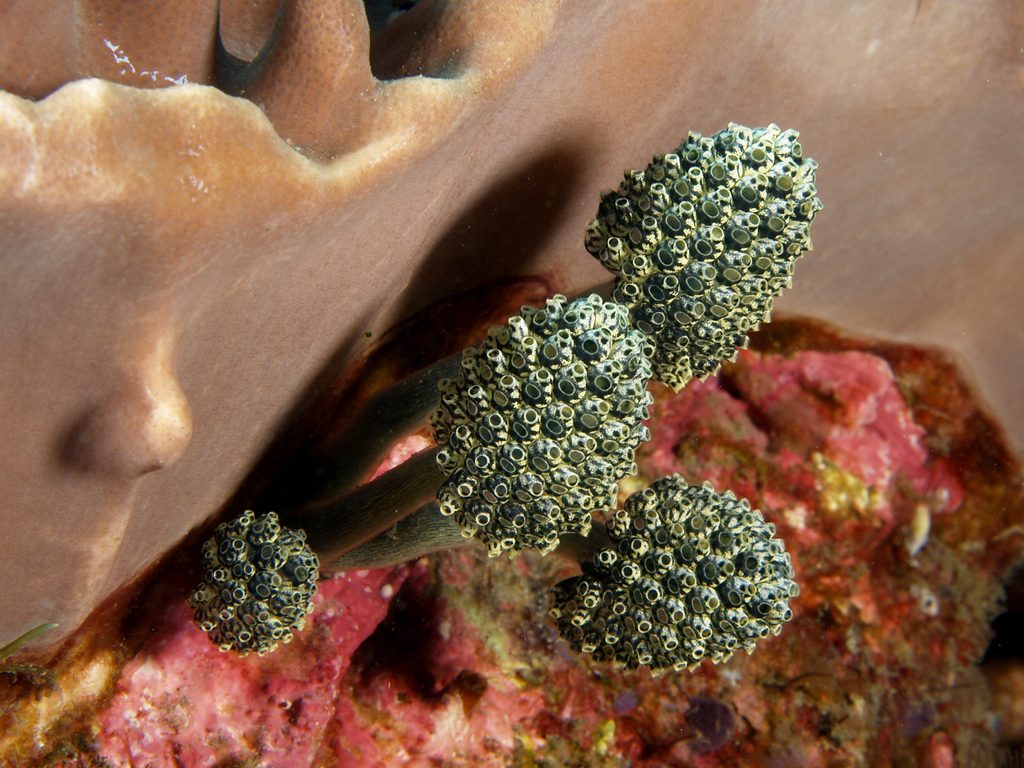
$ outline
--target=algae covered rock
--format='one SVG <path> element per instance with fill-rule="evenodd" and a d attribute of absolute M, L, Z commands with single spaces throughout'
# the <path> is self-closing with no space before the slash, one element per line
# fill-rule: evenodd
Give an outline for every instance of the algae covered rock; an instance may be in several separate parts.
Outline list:
<path fill-rule="evenodd" d="M 459 376 L 440 382 L 441 405 L 430 421 L 440 450 L 437 462 L 448 478 L 437 495 L 442 513 L 455 516 L 465 535 L 481 538 L 493 556 L 528 548 L 550 553 L 564 532 L 587 534 L 591 526 L 591 511 L 615 506 L 618 479 L 636 472 L 633 449 L 651 436 L 642 422 L 649 417 L 650 394 L 645 390 L 651 367 L 643 351 L 643 333 L 630 328 L 627 308 L 594 295 L 571 302 L 558 294 L 541 309 L 526 306 L 504 326 L 493 326 L 482 344 L 465 351 Z"/>
<path fill-rule="evenodd" d="M 703 379 L 717 372 L 721 361 L 746 345 L 747 333 L 769 319 L 774 297 L 791 284 L 794 262 L 812 246 L 808 227 L 821 206 L 814 183 L 817 162 L 804 158 L 796 130 L 781 131 L 775 124 L 754 130 L 730 123 L 729 128 L 708 138 L 692 132 L 675 153 L 656 156 L 646 170 L 628 172 L 618 191 L 603 192 L 597 217 L 588 223 L 586 248 L 617 276 L 613 298 L 629 306 L 633 325 L 647 334 L 654 377 L 678 390 L 693 377 Z"/>
<path fill-rule="evenodd" d="M 692 487 L 676 474 L 632 495 L 608 523 L 608 533 L 615 546 L 599 550 L 584 567 L 584 575 L 562 581 L 554 588 L 551 614 L 572 649 L 629 669 L 647 665 L 654 672 L 695 667 L 705 658 L 717 663 L 727 660 L 737 648 L 752 652 L 756 640 L 779 632 L 783 623 L 793 617 L 787 601 L 798 594 L 790 559 L 781 540 L 774 538 L 775 528 L 745 501 L 728 492 L 717 495 L 710 483 Z"/>

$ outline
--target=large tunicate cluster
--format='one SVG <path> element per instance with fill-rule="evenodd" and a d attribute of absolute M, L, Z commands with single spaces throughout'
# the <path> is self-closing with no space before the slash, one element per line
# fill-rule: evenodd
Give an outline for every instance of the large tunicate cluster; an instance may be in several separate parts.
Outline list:
<path fill-rule="evenodd" d="M 650 435 L 643 423 L 652 399 L 646 388 L 651 367 L 643 352 L 643 333 L 630 328 L 627 308 L 596 296 L 570 301 L 558 294 L 541 309 L 526 306 L 504 326 L 492 326 L 484 343 L 465 351 L 459 376 L 440 382 L 441 404 L 431 421 L 437 443 L 442 446 L 437 462 L 448 478 L 437 495 L 442 513 L 453 515 L 467 536 L 476 536 L 488 545 L 491 556 L 531 547 L 545 553 L 556 547 L 563 532 L 586 534 L 590 530 L 592 510 L 615 507 L 618 479 L 636 472 L 633 449 Z"/>
<path fill-rule="evenodd" d="M 710 483 L 692 487 L 676 474 L 630 496 L 622 509 L 607 524 L 613 547 L 599 550 L 585 566 L 583 575 L 560 582 L 554 589 L 552 613 L 561 633 L 573 649 L 631 670 L 643 664 L 655 672 L 693 668 L 706 658 L 718 663 L 727 660 L 737 648 L 751 652 L 757 639 L 778 633 L 792 615 L 787 601 L 798 594 L 790 559 L 781 541 L 774 538 L 775 529 L 745 500 L 739 500 L 730 492 L 716 494 Z"/>
<path fill-rule="evenodd" d="M 729 128 L 708 138 L 692 132 L 675 153 L 656 156 L 646 170 L 628 172 L 618 191 L 603 192 L 597 217 L 588 223 L 586 248 L 617 276 L 613 297 L 630 307 L 633 326 L 647 334 L 654 377 L 678 390 L 694 376 L 702 379 L 717 372 L 721 361 L 747 345 L 747 333 L 769 319 L 774 297 L 791 284 L 794 262 L 812 247 L 808 226 L 821 206 L 814 183 L 817 162 L 803 158 L 796 130 L 781 131 L 775 124 L 756 130 L 730 123 Z"/>
<path fill-rule="evenodd" d="M 319 574 L 319 559 L 307 546 L 304 533 L 281 526 L 274 512 L 256 518 L 251 510 L 217 528 L 215 536 L 205 543 L 202 552 L 205 579 L 189 594 L 188 603 L 195 611 L 195 622 L 222 651 L 254 652 L 263 655 L 292 639 L 292 632 L 304 628 L 306 616 L 312 611 L 312 597 L 316 593 Z"/>

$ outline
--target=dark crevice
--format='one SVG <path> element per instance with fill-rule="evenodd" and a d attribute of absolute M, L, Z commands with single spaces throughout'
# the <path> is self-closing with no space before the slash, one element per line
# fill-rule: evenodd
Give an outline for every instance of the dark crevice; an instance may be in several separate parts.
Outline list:
<path fill-rule="evenodd" d="M 226 18 L 223 11 L 219 18 L 215 52 L 217 82 L 224 92 L 234 95 L 243 93 L 247 85 L 257 78 L 268 62 L 278 42 L 283 23 L 289 4 L 286 0 L 279 0 L 275 10 L 273 4 L 255 2 L 252 7 L 262 12 L 264 18 L 260 19 L 254 10 L 251 18 Z"/>
<path fill-rule="evenodd" d="M 364 690 L 373 689 L 376 681 L 382 677 L 404 684 L 411 694 L 424 701 L 436 701 L 438 694 L 433 660 L 441 640 L 436 585 L 413 574 L 403 585 L 390 602 L 387 616 L 352 655 L 352 667 L 357 671 L 356 686 Z"/>
<path fill-rule="evenodd" d="M 438 596 L 438 586 L 428 571 L 415 569 L 391 601 L 387 615 L 372 634 L 362 643 L 352 656 L 351 677 L 355 689 L 372 698 L 372 691 L 396 687 L 399 700 L 414 698 L 431 706 L 440 706 L 448 697 L 456 696 L 461 702 L 464 713 L 468 718 L 488 689 L 488 682 L 484 676 L 470 669 L 456 670 L 438 663 L 444 641 L 440 632 L 442 606 Z"/>
<path fill-rule="evenodd" d="M 1024 661 L 1024 565 L 1020 565 L 1012 572 L 1005 587 L 1006 595 L 1005 611 L 1001 613 L 992 621 L 992 628 L 995 634 L 984 655 L 983 664 L 990 665 L 1011 661 Z"/>
<path fill-rule="evenodd" d="M 285 16 L 290 12 L 291 3 L 287 0 L 259 0 L 251 5 L 235 4 L 229 7 L 230 12 L 221 11 L 215 49 L 217 82 L 222 90 L 232 95 L 242 95 L 248 85 L 258 78 L 277 45 Z M 388 30 L 389 25 L 416 6 L 420 0 L 363 0 L 371 38 L 371 67 L 378 79 L 395 79 L 394 69 L 402 65 L 401 51 L 415 46 L 419 34 L 410 34 L 409 28 L 401 31 Z M 433 72 L 412 72 L 441 78 L 458 76 L 460 70 L 461 52 L 453 51 L 436 64 Z M 389 73 L 377 70 L 373 63 L 375 52 L 384 54 L 382 59 L 390 62 Z M 436 14 L 429 14 L 425 19 L 437 19 Z M 387 29 L 389 34 L 379 37 Z"/>
<path fill-rule="evenodd" d="M 438 79 L 455 79 L 464 73 L 472 39 L 452 28 L 451 18 L 458 15 L 458 7 L 440 0 L 365 0 L 371 35 L 370 54 L 370 65 L 373 76 L 382 81 L 419 76 Z M 379 21 L 384 11 L 388 11 L 388 20 L 381 26 Z"/>
<path fill-rule="evenodd" d="M 1000 688 L 999 679 L 1024 663 L 1024 563 L 1020 563 L 1011 573 L 1005 587 L 1005 610 L 994 619 L 991 626 L 994 634 L 983 657 L 982 665 L 994 689 Z M 1011 723 L 1008 728 L 1000 727 L 1002 749 L 998 764 L 1002 768 L 1024 768 L 1024 742 L 1017 737 L 1018 729 Z M 1014 716 L 1010 711 L 999 711 L 999 717 L 1008 717 L 1012 721 L 1019 720 L 1019 716 Z"/>
<path fill-rule="evenodd" d="M 716 376 L 720 390 L 739 402 L 744 403 L 747 407 L 747 415 L 753 425 L 765 435 L 773 436 L 776 426 L 773 420 L 760 408 L 748 400 L 747 393 L 742 389 L 738 380 L 733 374 L 733 369 L 727 366 Z"/>
<path fill-rule="evenodd" d="M 388 23 L 415 6 L 419 0 L 364 0 L 364 4 L 371 34 L 371 39 L 383 30 Z"/>

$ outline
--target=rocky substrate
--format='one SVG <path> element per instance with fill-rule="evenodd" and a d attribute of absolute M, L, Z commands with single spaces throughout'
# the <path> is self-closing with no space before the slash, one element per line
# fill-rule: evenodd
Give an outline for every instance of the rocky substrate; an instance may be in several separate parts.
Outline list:
<path fill-rule="evenodd" d="M 156 612 L 156 630 L 124 668 L 98 712 L 82 717 L 76 736 L 62 741 L 49 759 L 121 766 L 647 766 L 995 766 L 1000 757 L 989 689 L 978 666 L 989 640 L 1005 577 L 1022 552 L 1020 468 L 948 359 L 926 350 L 853 341 L 811 324 L 783 320 L 765 328 L 719 377 L 689 384 L 679 393 L 653 385 L 652 441 L 636 452 L 641 475 L 622 484 L 622 495 L 670 473 L 745 497 L 773 523 L 791 555 L 801 593 L 789 603 L 795 616 L 780 633 L 723 663 L 654 678 L 646 669 L 628 672 L 571 652 L 548 617 L 550 587 L 574 569 L 552 556 L 488 559 L 482 547 L 437 554 L 398 568 L 344 573 L 321 583 L 307 627 L 290 643 L 264 658 L 220 653 L 197 627 L 182 600 L 170 600 Z M 1 696 L 25 696 L 23 683 L 5 685 Z M 54 690 L 35 693 L 37 702 L 62 695 Z"/>

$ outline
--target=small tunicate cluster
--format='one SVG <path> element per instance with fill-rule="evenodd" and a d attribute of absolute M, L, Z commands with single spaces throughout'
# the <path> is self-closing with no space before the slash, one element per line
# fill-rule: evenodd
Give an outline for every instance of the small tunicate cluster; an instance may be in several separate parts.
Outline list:
<path fill-rule="evenodd" d="M 466 536 L 476 536 L 487 545 L 492 556 L 532 547 L 546 554 L 557 546 L 561 533 L 589 533 L 592 510 L 615 507 L 618 479 L 636 472 L 633 448 L 650 437 L 644 422 L 652 399 L 646 388 L 651 367 L 643 352 L 643 333 L 630 328 L 627 308 L 594 295 L 571 302 L 558 294 L 541 309 L 526 306 L 504 326 L 492 326 L 484 343 L 465 351 L 459 375 L 440 382 L 441 406 L 431 419 L 435 440 L 442 447 L 436 460 L 448 479 L 436 495 L 443 514 L 454 515 Z"/>
<path fill-rule="evenodd" d="M 251 510 L 217 528 L 215 536 L 205 543 L 202 552 L 205 579 L 189 594 L 188 603 L 195 611 L 195 622 L 222 651 L 255 652 L 262 656 L 292 639 L 293 632 L 304 628 L 307 614 L 312 613 L 312 596 L 316 594 L 319 575 L 319 560 L 306 544 L 304 533 L 281 526 L 274 512 L 256 518 Z"/>
<path fill-rule="evenodd" d="M 654 672 L 695 668 L 704 658 L 723 663 L 739 648 L 751 653 L 757 640 L 780 631 L 783 623 L 793 617 L 787 601 L 799 593 L 789 555 L 759 511 L 729 492 L 717 495 L 710 483 L 691 487 L 679 476 L 673 474 L 632 495 L 608 523 L 608 533 L 615 546 L 602 549 L 583 565 L 584 575 L 562 581 L 554 588 L 552 614 L 562 635 L 574 650 L 631 670 L 646 665 Z"/>
<path fill-rule="evenodd" d="M 756 130 L 730 123 L 729 128 L 708 138 L 692 132 L 675 153 L 657 155 L 647 169 L 628 172 L 618 191 L 603 192 L 597 217 L 588 223 L 586 248 L 617 276 L 613 297 L 630 308 L 632 325 L 647 334 L 654 377 L 678 390 L 693 377 L 703 379 L 717 372 L 722 360 L 734 356 L 736 348 L 746 347 L 747 333 L 769 319 L 774 297 L 790 285 L 795 261 L 812 248 L 808 227 L 821 206 L 814 183 L 817 162 L 803 158 L 796 130 L 781 131 L 775 124 Z"/>

